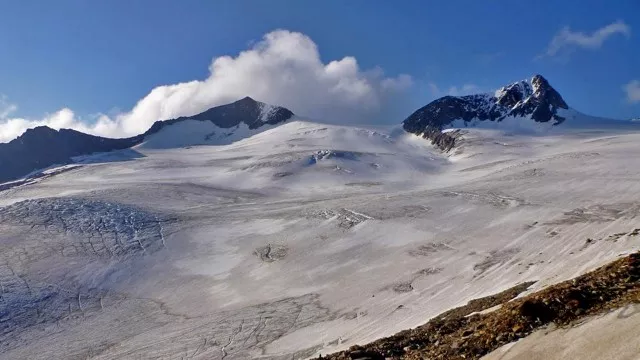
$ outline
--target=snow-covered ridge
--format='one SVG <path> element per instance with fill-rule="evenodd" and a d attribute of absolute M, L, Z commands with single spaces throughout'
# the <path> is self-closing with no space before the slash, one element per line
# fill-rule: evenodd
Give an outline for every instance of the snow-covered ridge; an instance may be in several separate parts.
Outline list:
<path fill-rule="evenodd" d="M 157 132 L 153 134 L 145 136 L 144 141 L 135 148 L 154 149 L 163 149 L 194 146 L 205 145 L 226 145 L 247 138 L 278 126 L 278 125 L 265 124 L 257 128 L 252 129 L 245 123 L 241 123 L 229 128 L 225 128 L 215 125 L 213 122 L 190 119 L 185 120 L 165 126 Z"/>
<path fill-rule="evenodd" d="M 145 133 L 143 142 L 140 146 L 148 148 L 165 148 L 201 145 L 223 145 L 249 137 L 291 120 L 295 116 L 292 112 L 285 108 L 260 102 L 248 97 L 232 103 L 212 108 L 204 112 L 192 116 L 157 122 Z"/>
<path fill-rule="evenodd" d="M 210 122 L 220 128 L 232 128 L 243 124 L 247 125 L 249 129 L 255 129 L 268 124 L 273 125 L 285 122 L 291 119 L 294 115 L 291 111 L 285 108 L 264 103 L 253 99 L 248 96 L 232 103 L 214 107 L 195 115 L 176 118 L 171 120 L 157 121 L 143 136 L 153 135 L 166 126 L 172 125 L 189 120 L 203 121 Z"/>

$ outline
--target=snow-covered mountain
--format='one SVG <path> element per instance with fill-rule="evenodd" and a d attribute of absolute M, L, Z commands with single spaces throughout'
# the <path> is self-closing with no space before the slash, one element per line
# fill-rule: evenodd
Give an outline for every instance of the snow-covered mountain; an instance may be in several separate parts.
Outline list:
<path fill-rule="evenodd" d="M 19 137 L 7 143 L 0 143 L 0 183 L 18 178 L 34 171 L 56 165 L 61 165 L 73 162 L 72 158 L 99 152 L 106 152 L 128 148 L 141 144 L 147 147 L 175 147 L 202 144 L 218 144 L 237 140 L 260 132 L 291 119 L 295 115 L 286 108 L 266 104 L 246 97 L 235 102 L 215 107 L 196 115 L 169 120 L 155 122 L 149 130 L 142 134 L 124 139 L 112 139 L 95 136 L 68 129 L 56 130 L 43 126 L 28 130 Z"/>
<path fill-rule="evenodd" d="M 482 94 L 462 96 L 446 96 L 432 102 L 416 111 L 404 121 L 405 129 L 410 132 L 418 132 L 428 127 L 433 127 L 441 129 L 446 128 L 458 120 L 468 123 L 474 121 L 502 121 L 508 117 L 525 117 L 537 122 L 545 123 L 550 121 L 555 125 L 559 124 L 566 119 L 557 113 L 561 109 L 569 110 L 569 107 L 558 92 L 551 86 L 547 80 L 540 75 L 534 75 L 531 80 L 525 80 L 514 83 L 501 88 L 492 94 Z"/>
<path fill-rule="evenodd" d="M 627 128 L 636 126 L 627 121 L 599 118 L 586 115 L 570 107 L 543 76 L 535 75 L 531 79 L 519 81 L 505 86 L 492 93 L 487 93 L 462 96 L 446 96 L 438 99 L 417 110 L 402 122 L 406 131 L 428 138 L 436 145 L 446 151 L 455 146 L 457 132 L 441 132 L 446 129 L 475 127 L 499 129 L 510 131 L 532 133 L 546 133 L 561 129 L 613 129 Z"/>
<path fill-rule="evenodd" d="M 470 126 L 458 133 L 464 138 L 451 153 L 442 153 L 422 137 L 400 128 L 337 126 L 304 121 L 284 109 L 269 107 L 248 98 L 201 115 L 160 122 L 116 151 L 76 156 L 74 165 L 50 168 L 42 177 L 0 185 L 0 358 L 15 359 L 87 358 L 96 359 L 148 358 L 181 358 L 228 360 L 260 359 L 265 360 L 303 359 L 365 343 L 425 323 L 428 319 L 472 299 L 496 293 L 523 282 L 535 281 L 532 291 L 573 277 L 640 247 L 637 225 L 640 218 L 640 158 L 628 156 L 638 150 L 639 128 L 595 132 L 569 126 L 570 131 L 541 136 L 499 130 L 511 120 L 562 128 L 575 119 L 564 116 L 572 110 L 558 107 L 547 122 L 539 122 L 544 111 L 512 99 L 528 93 L 529 103 L 550 104 L 553 96 L 534 99 L 536 90 L 521 84 L 500 92 L 502 101 L 532 114 L 477 121 L 499 125 L 497 130 Z M 451 136 L 454 120 L 433 125 L 441 136 Z M 56 137 L 63 133 L 41 128 Z"/>
<path fill-rule="evenodd" d="M 640 237 L 633 235 L 640 217 L 640 158 L 630 157 L 640 142 L 640 132 L 614 133 L 576 132 L 551 136 L 508 135 L 496 130 L 469 128 L 455 154 L 444 154 L 421 137 L 393 128 L 364 128 L 318 124 L 296 119 L 226 145 L 180 147 L 143 145 L 82 158 L 71 171 L 51 169 L 46 178 L 0 190 L 0 359 L 65 359 L 180 358 L 229 360 L 260 359 L 264 360 L 303 359 L 365 343 L 416 326 L 453 307 L 526 281 L 536 281 L 535 290 L 590 270 L 640 246 Z M 166 126 L 144 139 L 149 144 L 164 132 L 180 137 L 176 127 L 200 121 L 189 119 Z"/>

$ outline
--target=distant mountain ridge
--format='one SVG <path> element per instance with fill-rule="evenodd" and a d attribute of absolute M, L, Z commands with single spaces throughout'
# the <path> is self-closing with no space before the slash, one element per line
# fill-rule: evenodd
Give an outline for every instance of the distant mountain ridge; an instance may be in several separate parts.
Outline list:
<path fill-rule="evenodd" d="M 69 129 L 55 130 L 45 126 L 30 129 L 17 138 L 7 143 L 0 143 L 0 183 L 19 178 L 33 171 L 55 165 L 61 165 L 73 162 L 72 157 L 94 153 L 125 149 L 142 143 L 148 137 L 159 132 L 166 127 L 188 120 L 209 121 L 220 128 L 226 129 L 236 127 L 244 124 L 250 129 L 257 129 L 265 125 L 274 125 L 287 121 L 294 116 L 293 112 L 283 107 L 266 104 L 255 100 L 248 96 L 235 102 L 215 107 L 195 115 L 162 121 L 156 121 L 145 133 L 132 137 L 120 139 L 114 139 L 91 135 Z"/>
<path fill-rule="evenodd" d="M 75 156 L 97 152 L 103 152 L 128 148 L 139 143 L 141 136 L 124 139 L 113 139 L 96 136 L 69 129 L 55 130 L 45 126 L 41 126 L 32 129 L 28 129 L 25 133 L 8 143 L 0 143 L 0 183 L 18 178 L 38 169 L 42 169 L 55 164 L 66 164 L 72 162 L 71 158 Z"/>
<path fill-rule="evenodd" d="M 232 103 L 214 107 L 199 114 L 155 122 L 145 133 L 128 138 L 114 139 L 95 136 L 68 129 L 56 130 L 46 127 L 39 127 L 28 130 L 22 135 L 8 143 L 0 143 L 0 183 L 19 178 L 34 171 L 52 166 L 72 163 L 74 157 L 96 153 L 124 149 L 139 145 L 148 149 L 155 149 L 194 145 L 230 143 L 290 120 L 296 115 L 284 107 L 271 105 L 246 97 Z M 508 122 L 552 128 L 569 123 L 595 127 L 602 125 L 602 119 L 588 116 L 571 109 L 561 96 L 543 76 L 537 74 L 530 79 L 509 84 L 492 93 L 458 96 L 446 96 L 438 99 L 417 110 L 402 122 L 404 131 L 426 138 L 443 151 L 448 151 L 455 147 L 462 134 L 458 131 L 442 131 L 448 128 L 461 128 L 488 125 L 504 126 Z M 640 125 L 637 120 L 625 123 Z M 616 126 L 625 127 L 620 120 Z"/>

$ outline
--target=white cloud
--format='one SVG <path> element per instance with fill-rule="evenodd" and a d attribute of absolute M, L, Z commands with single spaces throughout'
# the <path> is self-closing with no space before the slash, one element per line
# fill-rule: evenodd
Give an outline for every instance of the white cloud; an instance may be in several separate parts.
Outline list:
<path fill-rule="evenodd" d="M 0 95 L 0 120 L 6 119 L 9 115 L 17 110 L 17 106 L 14 104 L 8 102 L 6 95 Z"/>
<path fill-rule="evenodd" d="M 460 96 L 473 94 L 477 94 L 483 92 L 481 88 L 477 85 L 469 83 L 461 86 L 451 86 L 445 90 L 440 89 L 435 83 L 431 82 L 426 85 L 433 96 L 439 97 L 447 95 L 456 96 Z"/>
<path fill-rule="evenodd" d="M 619 34 L 629 37 L 631 32 L 631 28 L 627 24 L 622 21 L 617 21 L 596 30 L 590 34 L 586 34 L 582 32 L 574 32 L 568 27 L 563 28 L 553 37 L 544 54 L 538 57 L 548 56 L 551 57 L 562 54 L 568 54 L 578 48 L 588 49 L 592 50 L 599 49 L 607 39 L 614 35 Z"/>
<path fill-rule="evenodd" d="M 623 86 L 623 89 L 626 94 L 626 98 L 629 103 L 639 103 L 640 101 L 640 81 L 638 80 L 633 80 Z"/>
<path fill-rule="evenodd" d="M 305 34 L 283 30 L 276 30 L 265 35 L 261 41 L 234 57 L 226 56 L 215 58 L 209 66 L 209 75 L 206 79 L 156 87 L 129 111 L 112 117 L 102 115 L 91 125 L 86 125 L 67 108 L 40 120 L 11 119 L 0 122 L 0 141 L 6 141 L 19 135 L 27 128 L 39 125 L 47 125 L 55 128 L 66 127 L 106 136 L 131 136 L 146 131 L 154 121 L 196 114 L 214 106 L 231 102 L 246 96 L 275 105 L 285 106 L 295 113 L 315 119 L 337 123 L 351 123 L 381 121 L 399 122 L 401 116 L 396 118 L 403 92 L 413 83 L 408 75 L 387 78 L 379 67 L 366 71 L 360 70 L 356 58 L 348 56 L 325 64 L 321 60 L 317 45 Z"/>

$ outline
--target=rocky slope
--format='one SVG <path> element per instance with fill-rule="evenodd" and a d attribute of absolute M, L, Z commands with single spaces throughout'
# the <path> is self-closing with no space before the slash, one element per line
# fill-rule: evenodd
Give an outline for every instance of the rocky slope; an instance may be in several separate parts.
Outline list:
<path fill-rule="evenodd" d="M 457 96 L 446 96 L 436 100 L 417 110 L 403 122 L 403 126 L 406 131 L 423 136 L 445 151 L 450 150 L 455 144 L 455 134 L 444 134 L 440 131 L 453 125 L 466 127 L 472 122 L 480 122 L 487 121 L 500 122 L 510 117 L 517 118 L 525 118 L 538 123 L 545 123 L 552 122 L 554 126 L 561 123 L 566 119 L 558 113 L 561 108 L 568 111 L 569 107 L 558 92 L 553 88 L 545 78 L 540 75 L 535 75 L 529 80 L 520 81 L 503 87 L 493 94 L 479 94 L 456 97 Z"/>
<path fill-rule="evenodd" d="M 245 123 L 249 129 L 256 129 L 266 125 L 275 125 L 289 120 L 294 115 L 289 109 L 260 102 L 248 97 L 232 103 L 215 107 L 197 115 L 156 122 L 144 133 L 133 137 L 121 139 L 113 139 L 95 136 L 69 129 L 55 130 L 45 126 L 27 130 L 24 134 L 8 143 L 0 143 L 0 183 L 19 178 L 33 171 L 55 165 L 67 164 L 72 162 L 72 157 L 99 152 L 106 152 L 128 148 L 139 144 L 144 141 L 147 136 L 153 135 L 166 127 L 186 120 L 209 121 L 221 128 L 231 128 Z"/>
<path fill-rule="evenodd" d="M 574 279 L 554 285 L 516 300 L 511 300 L 529 287 L 533 283 L 526 283 L 516 286 L 498 294 L 470 301 L 467 305 L 446 312 L 432 319 L 427 323 L 414 329 L 407 330 L 363 346 L 353 346 L 349 350 L 320 358 L 337 360 L 358 359 L 478 359 L 499 347 L 526 337 L 537 329 L 551 323 L 563 326 L 574 323 L 590 315 L 600 314 L 639 301 L 640 275 L 640 253 L 636 252 Z M 493 307 L 500 307 L 493 311 Z"/>

